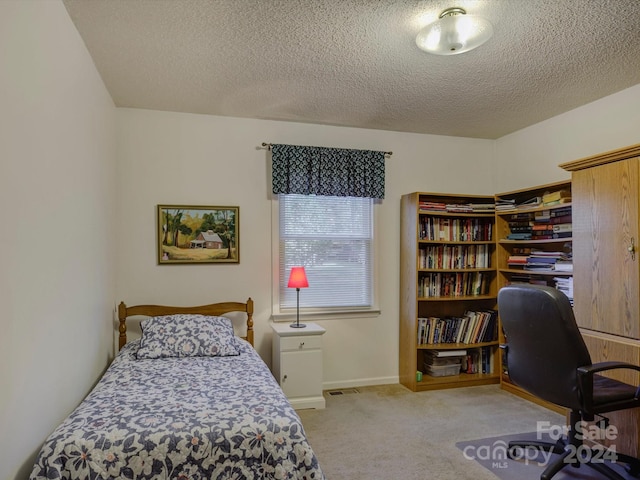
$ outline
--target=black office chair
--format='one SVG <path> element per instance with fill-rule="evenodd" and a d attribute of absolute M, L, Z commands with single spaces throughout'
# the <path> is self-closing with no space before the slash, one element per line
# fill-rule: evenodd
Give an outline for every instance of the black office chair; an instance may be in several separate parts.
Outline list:
<path fill-rule="evenodd" d="M 560 455 L 550 462 L 541 476 L 541 480 L 548 480 L 568 464 L 576 467 L 587 465 L 612 480 L 625 480 L 622 476 L 601 459 L 611 456 L 619 463 L 623 464 L 631 475 L 636 476 L 640 473 L 640 460 L 620 453 L 606 455 L 589 449 L 589 445 L 583 445 L 581 431 L 575 428 L 583 421 L 593 421 L 596 415 L 619 410 L 640 407 L 640 400 L 637 388 L 602 376 L 596 373 L 617 369 L 631 369 L 640 371 L 640 366 L 612 361 L 593 364 L 581 334 L 576 323 L 572 308 L 566 295 L 555 288 L 536 285 L 516 284 L 503 287 L 498 294 L 498 309 L 507 344 L 502 345 L 508 368 L 509 377 L 512 382 L 539 398 L 569 409 L 570 416 L 567 436 L 555 443 L 539 441 L 511 441 L 508 451 L 513 459 L 523 453 L 517 449 L 535 448 Z"/>

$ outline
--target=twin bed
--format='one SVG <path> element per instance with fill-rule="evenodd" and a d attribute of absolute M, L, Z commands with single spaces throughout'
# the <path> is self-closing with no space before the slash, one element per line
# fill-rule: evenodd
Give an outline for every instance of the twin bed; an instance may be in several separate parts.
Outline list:
<path fill-rule="evenodd" d="M 228 302 L 196 307 L 173 307 L 150 305 L 127 307 L 123 302 L 119 307 L 119 353 L 93 390 L 83 401 L 46 440 L 38 456 L 31 475 L 32 480 L 57 479 L 63 480 L 96 479 L 325 479 L 317 459 L 310 446 L 299 418 L 265 364 L 253 347 L 253 303 L 250 298 L 246 303 Z M 127 343 L 127 318 L 141 315 L 147 317 L 142 323 L 142 338 Z M 232 321 L 223 315 L 242 311 L 246 316 L 246 334 L 242 337 L 235 336 Z"/>

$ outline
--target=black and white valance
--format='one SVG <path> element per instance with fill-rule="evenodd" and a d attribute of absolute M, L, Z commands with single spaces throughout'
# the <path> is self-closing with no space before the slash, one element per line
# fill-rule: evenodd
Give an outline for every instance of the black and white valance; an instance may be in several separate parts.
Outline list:
<path fill-rule="evenodd" d="M 277 144 L 272 144 L 272 190 L 274 194 L 291 194 L 363 197 L 383 199 L 385 191 L 385 152 L 377 151 Z"/>

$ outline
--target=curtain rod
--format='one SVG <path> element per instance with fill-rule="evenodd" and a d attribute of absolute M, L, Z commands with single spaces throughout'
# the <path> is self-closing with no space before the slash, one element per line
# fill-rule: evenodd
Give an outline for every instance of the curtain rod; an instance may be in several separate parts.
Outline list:
<path fill-rule="evenodd" d="M 264 148 L 268 149 L 266 150 L 271 150 L 271 143 L 262 142 L 261 146 Z M 387 152 L 383 152 L 385 156 L 392 156 L 393 152 L 389 151 Z"/>

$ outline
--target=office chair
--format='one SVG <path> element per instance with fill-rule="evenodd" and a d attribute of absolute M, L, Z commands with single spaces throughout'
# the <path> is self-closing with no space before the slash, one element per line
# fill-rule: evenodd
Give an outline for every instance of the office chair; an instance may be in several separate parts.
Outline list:
<path fill-rule="evenodd" d="M 631 475 L 636 476 L 640 473 L 640 460 L 630 456 L 615 452 L 603 455 L 582 442 L 581 421 L 593 421 L 596 415 L 619 410 L 640 407 L 640 400 L 637 388 L 597 374 L 616 369 L 632 369 L 640 372 L 640 366 L 612 361 L 592 364 L 589 353 L 576 323 L 571 305 L 565 294 L 552 287 L 524 284 L 514 284 L 501 288 L 498 294 L 498 309 L 507 344 L 501 345 L 511 382 L 543 400 L 570 409 L 568 434 L 556 443 L 537 441 L 515 441 L 510 443 L 508 452 L 513 459 L 517 449 L 533 448 L 560 455 L 547 465 L 540 480 L 548 480 L 567 465 L 575 467 L 586 465 L 612 480 L 625 480 L 602 458 L 613 457 L 616 463 L 621 463 Z"/>

